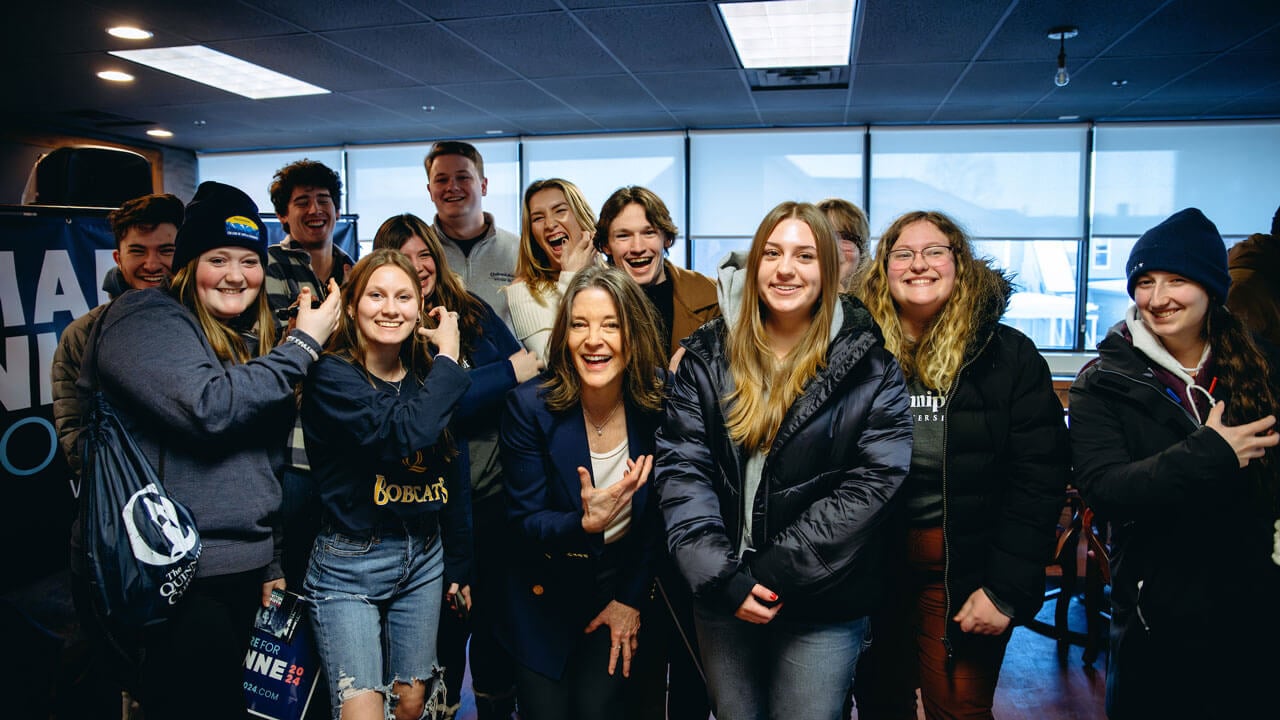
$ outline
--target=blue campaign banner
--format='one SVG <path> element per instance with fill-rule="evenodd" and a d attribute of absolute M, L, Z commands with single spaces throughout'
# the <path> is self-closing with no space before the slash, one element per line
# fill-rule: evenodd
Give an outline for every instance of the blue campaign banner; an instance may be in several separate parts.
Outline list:
<path fill-rule="evenodd" d="M 0 351 L 0 474 L 6 499 L 0 514 L 0 565 L 5 568 L 0 590 L 15 588 L 66 567 L 70 523 L 75 513 L 77 489 L 60 451 L 52 421 L 50 367 L 62 329 L 74 319 L 108 298 L 100 288 L 103 276 L 115 264 L 111 255 L 116 245 L 103 209 L 0 206 L 0 320 L 3 324 L 3 342 Z"/>
<path fill-rule="evenodd" d="M 303 602 L 297 594 L 273 589 L 270 606 L 259 611 L 245 660 L 243 686 L 247 708 L 251 715 L 270 720 L 301 720 L 305 715 L 316 687 L 319 673 L 319 661 L 314 646 L 310 620 Z"/>

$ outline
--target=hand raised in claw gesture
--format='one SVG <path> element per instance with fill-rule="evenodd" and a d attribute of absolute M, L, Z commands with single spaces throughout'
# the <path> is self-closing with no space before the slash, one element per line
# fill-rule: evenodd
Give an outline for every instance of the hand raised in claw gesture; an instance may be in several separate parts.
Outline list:
<path fill-rule="evenodd" d="M 589 472 L 585 467 L 579 466 L 578 471 L 580 479 L 583 510 L 582 527 L 588 533 L 602 533 L 624 508 L 629 507 L 633 495 L 646 484 L 653 462 L 653 455 L 642 455 L 634 459 L 627 459 L 627 469 L 621 480 L 604 488 L 596 488 Z"/>

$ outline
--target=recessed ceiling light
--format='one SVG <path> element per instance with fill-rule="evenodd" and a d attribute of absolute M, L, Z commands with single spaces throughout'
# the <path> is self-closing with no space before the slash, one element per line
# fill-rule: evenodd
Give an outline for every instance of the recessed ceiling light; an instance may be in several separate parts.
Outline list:
<path fill-rule="evenodd" d="M 129 26 L 118 26 L 116 27 L 108 28 L 107 32 L 111 35 L 118 38 L 132 40 L 143 40 L 153 38 L 153 33 L 140 28 Z"/>
<path fill-rule="evenodd" d="M 134 80 L 134 76 L 125 72 L 112 70 L 98 72 L 97 75 L 99 78 L 113 82 L 130 82 Z"/>
<path fill-rule="evenodd" d="M 856 0 L 772 0 L 765 2 L 717 3 L 743 67 L 748 69 L 848 65 Z"/>
<path fill-rule="evenodd" d="M 500 135 L 505 131 L 501 130 L 486 130 L 485 133 L 487 135 Z"/>
<path fill-rule="evenodd" d="M 436 107 L 433 105 L 422 105 L 421 107 L 422 111 L 430 113 L 435 111 Z"/>
<path fill-rule="evenodd" d="M 173 135 L 172 131 L 158 128 L 146 130 L 146 134 L 153 137 L 166 138 L 172 137 Z"/>
<path fill-rule="evenodd" d="M 1067 121 L 1073 121 L 1079 119 L 1079 115 L 1063 115 L 1058 117 L 1058 120 Z"/>
<path fill-rule="evenodd" d="M 320 94 L 328 94 L 328 90 L 203 46 L 197 45 L 136 50 L 112 51 L 109 54 L 252 99 L 261 99 Z"/>
<path fill-rule="evenodd" d="M 1117 87 L 1122 87 L 1128 84 L 1128 79 L 1118 79 L 1111 82 L 1112 86 Z"/>

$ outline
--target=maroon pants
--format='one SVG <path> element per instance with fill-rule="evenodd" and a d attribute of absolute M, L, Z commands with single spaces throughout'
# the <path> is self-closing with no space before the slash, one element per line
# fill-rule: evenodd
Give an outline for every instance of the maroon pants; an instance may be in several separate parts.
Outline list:
<path fill-rule="evenodd" d="M 953 658 L 949 661 L 942 640 L 948 621 L 943 579 L 943 537 L 941 527 L 910 529 L 906 539 L 905 567 L 893 568 L 894 585 L 884 611 L 872 618 L 872 647 L 863 654 L 857 668 L 854 693 L 860 720 L 916 720 L 915 691 L 918 687 L 927 719 L 991 718 L 994 693 L 1010 632 L 995 636 L 970 635 L 952 627 Z M 958 606 L 949 609 L 952 616 L 960 610 Z"/>

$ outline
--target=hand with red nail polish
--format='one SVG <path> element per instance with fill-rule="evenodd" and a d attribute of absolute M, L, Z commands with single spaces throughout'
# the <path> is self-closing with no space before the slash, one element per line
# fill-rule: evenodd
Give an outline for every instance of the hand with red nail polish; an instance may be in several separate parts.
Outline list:
<path fill-rule="evenodd" d="M 756 584 L 735 613 L 735 616 L 744 621 L 756 624 L 766 624 L 774 619 L 782 606 L 777 594 L 761 584 Z"/>

